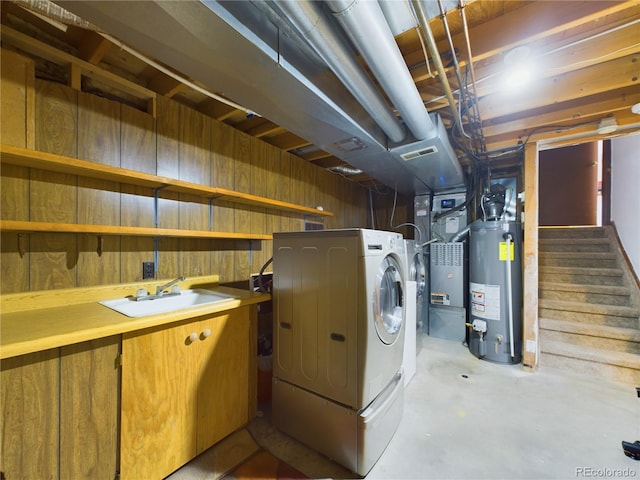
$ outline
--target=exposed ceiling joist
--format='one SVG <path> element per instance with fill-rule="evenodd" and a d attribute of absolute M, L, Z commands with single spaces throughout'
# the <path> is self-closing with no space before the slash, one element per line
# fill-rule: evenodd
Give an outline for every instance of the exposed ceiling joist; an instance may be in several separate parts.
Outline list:
<path fill-rule="evenodd" d="M 630 106 L 640 102 L 639 78 L 640 74 L 640 4 L 636 1 L 552 1 L 476 0 L 465 2 L 464 9 L 471 45 L 482 128 L 488 150 L 517 147 L 523 140 L 546 142 L 545 147 L 607 138 L 594 132 L 599 119 L 615 117 L 622 135 L 640 130 L 640 116 L 630 113 Z M 156 96 L 163 96 L 192 107 L 247 134 L 290 152 L 321 168 L 352 165 L 320 146 L 267 117 L 258 117 L 251 112 L 252 105 L 231 106 L 206 94 L 217 94 L 214 88 L 204 83 L 196 84 L 186 73 L 173 69 L 174 65 L 160 65 L 129 54 L 118 39 L 73 25 L 66 25 L 56 18 L 44 19 L 10 2 L 2 2 L 2 46 L 36 58 L 36 72 L 45 79 L 66 82 L 77 88 L 106 89 L 111 98 L 121 97 L 130 104 L 153 114 Z M 396 36 L 396 40 L 423 102 L 429 111 L 440 113 L 445 125 L 450 127 L 452 115 L 431 59 L 425 52 L 415 28 Z M 534 83 L 518 94 L 507 95 L 502 80 L 507 52 L 518 46 L 528 47 L 531 59 L 539 61 Z M 452 8 L 446 15 L 464 81 L 469 81 L 469 63 L 460 8 Z M 454 71 L 452 54 L 441 17 L 434 17 L 429 22 L 457 102 L 458 80 Z M 379 182 L 362 173 L 348 177 L 367 187 L 379 187 Z M 463 165 L 470 162 L 468 154 L 458 150 Z M 117 7 L 126 15 L 130 5 L 122 3 Z M 319 80 L 332 74 L 316 72 Z M 498 156 L 492 163 L 492 168 L 503 159 Z M 175 72 L 177 76 L 166 75 L 166 71 Z M 22 5 L 39 3 L 26 0 Z M 504 163 L 513 166 L 513 158 Z"/>

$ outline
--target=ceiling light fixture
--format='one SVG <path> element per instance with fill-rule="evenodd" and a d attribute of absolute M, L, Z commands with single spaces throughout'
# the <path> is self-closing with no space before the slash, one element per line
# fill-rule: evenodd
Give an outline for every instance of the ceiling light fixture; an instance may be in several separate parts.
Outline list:
<path fill-rule="evenodd" d="M 514 48 L 508 51 L 504 55 L 504 63 L 507 65 L 520 65 L 524 62 L 528 60 L 531 52 L 529 47 L 524 45 L 514 47 Z"/>
<path fill-rule="evenodd" d="M 640 102 L 631 106 L 631 111 L 632 113 L 640 115 Z"/>
<path fill-rule="evenodd" d="M 328 169 L 329 170 L 333 172 L 340 173 L 347 175 L 356 175 L 361 174 L 364 172 L 360 169 L 352 168 L 345 166 L 340 165 L 342 166 L 335 166 Z"/>
<path fill-rule="evenodd" d="M 531 71 L 529 67 L 525 65 L 514 65 L 506 74 L 504 78 L 504 83 L 507 88 L 511 90 L 518 90 L 531 83 L 532 76 Z"/>
<path fill-rule="evenodd" d="M 610 118 L 605 118 L 600 121 L 598 125 L 597 133 L 601 135 L 606 134 L 612 133 L 616 131 L 618 127 L 617 121 L 616 121 L 615 117 L 608 117 Z"/>
<path fill-rule="evenodd" d="M 505 87 L 510 91 L 518 91 L 527 85 L 531 83 L 533 75 L 533 67 L 531 61 L 531 52 L 528 46 L 522 45 L 505 52 L 503 60 L 506 67 L 503 79 Z"/>

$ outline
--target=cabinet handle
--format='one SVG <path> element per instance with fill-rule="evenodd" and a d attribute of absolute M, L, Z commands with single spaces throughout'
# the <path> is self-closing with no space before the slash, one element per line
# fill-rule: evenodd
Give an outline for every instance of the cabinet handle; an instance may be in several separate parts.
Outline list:
<path fill-rule="evenodd" d="M 208 328 L 207 328 L 203 330 L 202 334 L 202 338 L 204 339 L 208 338 L 211 334 L 211 330 Z"/>
<path fill-rule="evenodd" d="M 192 332 L 189 336 L 188 338 L 190 342 L 190 343 L 194 342 L 198 339 L 198 335 L 197 332 Z"/>

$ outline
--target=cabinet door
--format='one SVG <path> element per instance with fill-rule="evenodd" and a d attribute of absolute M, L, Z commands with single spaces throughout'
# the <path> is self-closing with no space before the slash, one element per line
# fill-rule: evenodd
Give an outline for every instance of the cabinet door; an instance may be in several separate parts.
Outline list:
<path fill-rule="evenodd" d="M 122 353 L 121 440 L 121 476 L 122 480 L 162 478 L 192 459 L 196 453 L 196 400 L 197 356 L 195 351 L 200 340 L 190 341 L 190 335 L 197 332 L 197 321 L 172 327 L 159 328 L 143 334 L 128 334 L 123 337 Z"/>
<path fill-rule="evenodd" d="M 1 385 L 2 419 L 0 430 L 2 434 L 2 459 L 0 467 L 4 478 L 9 478 L 58 479 L 59 429 L 59 349 L 45 351 L 2 360 L 0 381 Z"/>
<path fill-rule="evenodd" d="M 250 347 L 249 328 L 250 324 L 249 307 L 243 307 L 211 318 L 200 323 L 201 345 L 198 381 L 198 410 L 197 451 L 200 453 L 232 432 L 246 424 L 249 418 L 249 375 Z M 207 331 L 211 332 L 209 336 L 201 335 Z"/>
<path fill-rule="evenodd" d="M 117 436 L 119 373 L 116 361 L 119 353 L 120 337 L 115 336 L 67 346 L 60 349 L 60 479 L 96 478 L 105 479 L 115 478 L 117 467 Z"/>

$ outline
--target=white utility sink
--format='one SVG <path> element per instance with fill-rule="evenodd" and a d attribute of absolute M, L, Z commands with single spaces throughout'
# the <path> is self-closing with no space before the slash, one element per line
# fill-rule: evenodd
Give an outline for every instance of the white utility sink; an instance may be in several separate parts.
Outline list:
<path fill-rule="evenodd" d="M 234 296 L 202 289 L 183 290 L 180 295 L 162 297 L 149 300 L 137 301 L 132 297 L 128 297 L 97 302 L 107 307 L 129 317 L 141 317 L 158 314 L 171 312 L 191 307 L 215 303 L 229 300 L 235 298 Z"/>

